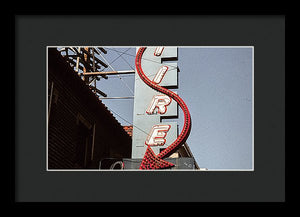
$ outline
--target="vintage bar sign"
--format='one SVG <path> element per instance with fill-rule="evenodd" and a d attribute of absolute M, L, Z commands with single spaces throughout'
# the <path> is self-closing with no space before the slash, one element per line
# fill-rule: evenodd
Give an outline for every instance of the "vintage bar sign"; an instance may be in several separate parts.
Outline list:
<path fill-rule="evenodd" d="M 142 63 L 144 54 L 148 47 L 140 47 L 137 52 L 135 60 L 136 72 L 140 78 L 146 85 L 152 89 L 168 96 L 178 103 L 183 112 L 184 118 L 182 130 L 175 140 L 165 148 L 160 150 L 158 154 L 154 153 L 154 150 L 152 149 L 153 145 L 159 146 L 164 145 L 167 141 L 167 134 L 170 128 L 167 124 L 158 124 L 153 126 L 150 133 L 147 138 L 145 144 L 147 147 L 141 163 L 139 169 L 145 170 L 158 169 L 164 169 L 169 168 L 175 166 L 175 165 L 171 163 L 164 160 L 164 158 L 171 156 L 174 153 L 184 144 L 188 137 L 190 133 L 191 127 L 191 116 L 189 110 L 187 106 L 181 97 L 174 92 L 159 84 L 154 80 L 150 80 L 148 75 L 146 75 L 145 70 Z M 163 68 L 161 66 L 157 74 L 162 74 L 158 76 L 160 82 L 164 77 L 166 70 L 162 70 Z M 160 56 L 164 54 L 162 49 Z M 163 106 L 162 108 L 166 107 L 165 102 Z M 161 59 L 161 63 L 164 61 Z M 156 52 L 158 49 L 156 47 Z M 158 77 L 156 76 L 154 79 Z M 160 119 L 161 122 L 161 116 Z"/>
<path fill-rule="evenodd" d="M 132 158 L 143 158 L 148 146 L 151 146 L 151 148 L 156 155 L 169 146 L 178 137 L 177 122 L 161 122 L 162 119 L 169 117 L 178 117 L 178 103 L 170 97 L 159 92 L 151 88 L 142 81 L 136 73 L 135 86 L 134 111 L 133 121 L 134 127 L 133 126 Z M 178 76 L 177 62 L 169 62 L 166 60 L 173 59 L 171 60 L 177 59 L 177 47 L 148 47 L 144 53 L 141 63 L 145 74 L 150 80 L 159 85 L 166 88 L 171 87 L 173 89 L 178 87 Z"/>

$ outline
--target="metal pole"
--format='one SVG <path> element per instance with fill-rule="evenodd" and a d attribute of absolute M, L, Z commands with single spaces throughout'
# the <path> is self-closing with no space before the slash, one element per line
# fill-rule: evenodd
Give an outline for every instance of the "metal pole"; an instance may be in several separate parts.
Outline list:
<path fill-rule="evenodd" d="M 95 66 L 95 54 L 94 49 L 92 46 L 92 50 L 93 62 L 93 71 L 96 71 Z M 95 89 L 94 92 L 96 95 L 96 79 L 94 79 L 94 85 Z"/>
<path fill-rule="evenodd" d="M 103 99 L 134 99 L 134 96 L 130 96 L 126 97 L 112 97 L 98 98 L 102 100 Z"/>
<path fill-rule="evenodd" d="M 106 71 L 100 72 L 84 72 L 83 75 L 86 76 L 102 75 L 112 75 L 127 74 L 134 74 L 135 72 L 135 70 L 125 70 L 121 71 L 108 71 L 104 72 Z"/>
<path fill-rule="evenodd" d="M 76 67 L 75 71 L 78 72 L 79 64 L 79 58 L 80 58 L 78 54 L 76 65 Z M 79 54 L 81 49 L 79 46 L 78 52 L 79 50 Z"/>
<path fill-rule="evenodd" d="M 84 62 L 87 63 L 88 58 L 86 53 L 83 54 L 84 58 Z M 88 82 L 88 78 L 84 75 L 83 78 L 83 80 L 87 83 Z M 85 66 L 84 65 L 83 71 L 83 75 L 84 73 L 85 74 L 87 70 Z M 88 51 L 88 47 L 84 47 L 84 49 L 87 53 Z"/>

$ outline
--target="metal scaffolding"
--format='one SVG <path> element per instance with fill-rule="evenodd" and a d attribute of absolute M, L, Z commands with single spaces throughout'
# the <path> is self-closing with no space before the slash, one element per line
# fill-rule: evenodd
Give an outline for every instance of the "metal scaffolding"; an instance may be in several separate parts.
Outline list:
<path fill-rule="evenodd" d="M 135 70 L 115 71 L 112 67 L 107 61 L 102 54 L 107 54 L 107 51 L 102 47 L 62 47 L 59 51 L 63 57 L 69 64 L 73 69 L 90 88 L 95 94 L 98 94 L 104 97 L 107 97 L 107 94 L 97 88 L 96 80 L 97 82 L 101 79 L 108 79 L 108 75 L 130 74 L 135 73 Z M 101 56 L 105 61 L 100 60 L 95 54 Z M 103 71 L 108 67 L 112 69 L 112 71 Z"/>

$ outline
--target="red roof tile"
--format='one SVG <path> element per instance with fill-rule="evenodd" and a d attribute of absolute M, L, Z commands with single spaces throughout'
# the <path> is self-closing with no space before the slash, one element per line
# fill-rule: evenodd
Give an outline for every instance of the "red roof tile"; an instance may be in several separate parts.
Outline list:
<path fill-rule="evenodd" d="M 123 126 L 123 128 L 131 137 L 132 135 L 133 126 L 129 125 L 131 126 Z"/>

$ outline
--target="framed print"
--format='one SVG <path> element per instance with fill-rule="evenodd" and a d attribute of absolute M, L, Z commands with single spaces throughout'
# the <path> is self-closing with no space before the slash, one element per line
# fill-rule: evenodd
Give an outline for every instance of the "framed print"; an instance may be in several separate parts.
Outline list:
<path fill-rule="evenodd" d="M 15 15 L 15 74 L 16 92 L 15 173 L 15 202 L 285 202 L 285 196 L 285 46 L 285 15 L 260 16 L 252 15 L 169 15 L 81 15 L 66 16 L 52 15 Z M 156 196 L 160 193 L 167 196 Z"/>

